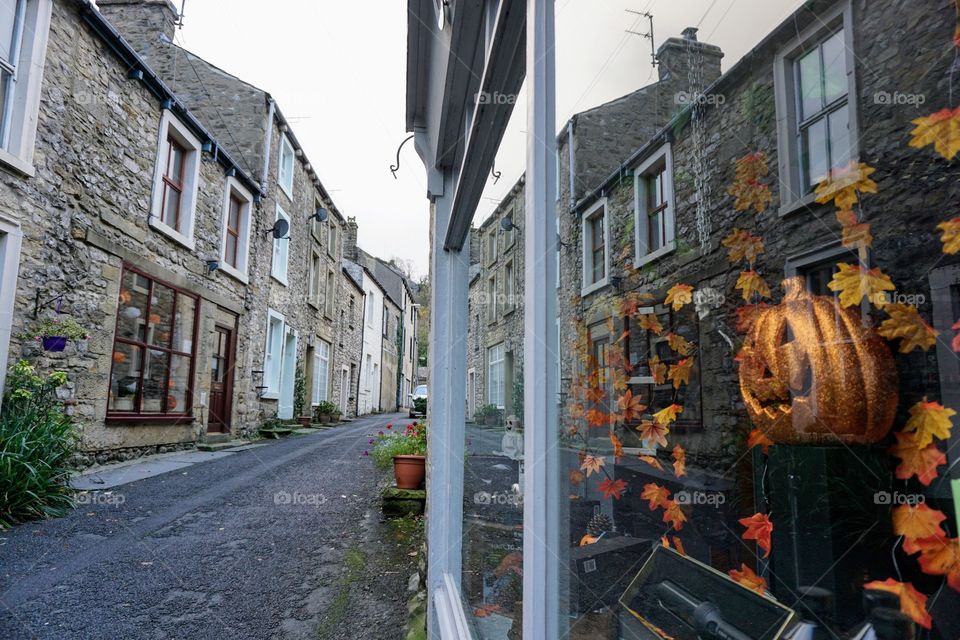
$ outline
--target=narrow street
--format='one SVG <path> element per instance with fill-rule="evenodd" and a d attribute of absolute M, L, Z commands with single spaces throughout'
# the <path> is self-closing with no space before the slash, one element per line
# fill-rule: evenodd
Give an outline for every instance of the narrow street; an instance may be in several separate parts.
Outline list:
<path fill-rule="evenodd" d="M 399 424 L 405 415 L 363 417 L 351 424 L 315 434 L 296 436 L 115 488 L 62 518 L 25 524 L 0 534 L 0 638 L 103 639 L 111 638 L 186 639 L 403 638 L 408 583 L 416 568 L 417 544 L 400 535 L 397 526 L 380 521 L 378 487 L 386 481 L 364 454 L 370 437 L 393 420 Z"/>

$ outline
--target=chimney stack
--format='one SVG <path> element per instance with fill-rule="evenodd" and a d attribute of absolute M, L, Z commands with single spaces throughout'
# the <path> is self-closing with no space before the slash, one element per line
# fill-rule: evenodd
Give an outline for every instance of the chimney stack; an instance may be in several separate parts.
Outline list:
<path fill-rule="evenodd" d="M 359 254 L 357 243 L 358 237 L 358 226 L 355 217 L 348 217 L 343 235 L 344 251 L 344 258 L 354 262 L 358 262 Z"/>
<path fill-rule="evenodd" d="M 687 106 L 701 93 L 721 76 L 721 61 L 724 55 L 718 46 L 700 42 L 697 36 L 698 28 L 688 27 L 682 31 L 681 37 L 672 37 L 663 42 L 657 51 L 659 82 L 661 92 L 661 104 L 669 105 L 669 116 Z M 699 66 L 699 70 L 693 68 Z"/>
<path fill-rule="evenodd" d="M 97 0 L 97 5 L 100 12 L 117 30 L 124 39 L 128 42 L 142 55 L 148 58 L 150 50 L 158 46 L 162 35 L 172 42 L 176 26 L 180 17 L 176 6 L 169 0 Z"/>

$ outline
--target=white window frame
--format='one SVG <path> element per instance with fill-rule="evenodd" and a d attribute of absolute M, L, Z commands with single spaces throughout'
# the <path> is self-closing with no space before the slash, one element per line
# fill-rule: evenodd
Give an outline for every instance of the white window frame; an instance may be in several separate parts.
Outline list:
<path fill-rule="evenodd" d="M 647 158 L 634 172 L 634 203 L 635 253 L 633 267 L 637 268 L 656 260 L 674 251 L 676 246 L 675 235 L 675 199 L 674 194 L 672 149 L 669 143 L 662 146 Z M 649 235 L 649 217 L 646 178 L 650 176 L 654 167 L 662 163 L 664 167 L 664 189 L 667 206 L 663 213 L 664 218 L 665 236 L 661 247 L 651 252 L 647 243 Z"/>
<path fill-rule="evenodd" d="M 228 177 L 225 184 L 222 227 L 221 237 L 220 270 L 245 284 L 249 282 L 248 270 L 249 260 L 250 229 L 253 207 L 253 196 L 235 177 Z M 226 243 L 231 194 L 237 197 L 242 203 L 240 218 L 240 232 L 237 249 L 237 267 L 229 265 L 226 260 Z"/>
<path fill-rule="evenodd" d="M 487 323 L 492 324 L 496 322 L 498 318 L 498 311 L 497 298 L 498 294 L 496 273 L 492 273 L 487 280 L 486 288 L 488 300 L 487 301 Z"/>
<path fill-rule="evenodd" d="M 291 241 L 289 233 L 292 233 L 292 225 L 286 238 L 274 238 L 273 245 L 271 263 L 271 276 L 286 287 L 288 284 L 289 258 L 290 248 L 289 244 Z M 290 217 L 279 204 L 277 204 L 275 221 L 283 218 L 290 224 Z M 280 257 L 282 255 L 282 266 L 280 263 Z M 280 249 L 284 249 L 281 254 Z"/>
<path fill-rule="evenodd" d="M 484 247 L 484 253 L 487 266 L 495 264 L 498 257 L 498 240 L 496 227 L 487 234 L 487 235 Z"/>
<path fill-rule="evenodd" d="M 21 248 L 23 233 L 19 223 L 0 214 L 0 398 L 2 398 L 9 354 L 9 343 L 11 336 Z"/>
<path fill-rule="evenodd" d="M 509 231 L 505 230 L 502 231 L 504 237 L 503 250 L 505 252 L 512 247 L 513 247 L 516 241 L 516 227 L 512 227 Z M 515 218 L 516 206 L 511 205 L 504 214 L 501 219 L 509 217 L 515 222 Z"/>
<path fill-rule="evenodd" d="M 324 267 L 321 251 L 316 247 L 311 247 L 310 254 L 310 260 L 308 278 L 308 303 L 316 309 L 320 309 L 321 305 L 321 287 L 326 285 L 326 271 Z"/>
<path fill-rule="evenodd" d="M 581 296 L 585 296 L 604 287 L 609 284 L 611 258 L 610 253 L 609 230 L 608 199 L 604 197 L 596 202 L 583 214 L 581 223 L 582 227 L 581 239 L 582 249 L 582 285 Z M 603 215 L 604 251 L 604 277 L 595 282 L 590 282 L 592 267 L 592 251 L 593 237 L 590 222 L 599 215 Z"/>
<path fill-rule="evenodd" d="M 806 188 L 801 184 L 800 167 L 800 141 L 797 132 L 797 113 L 794 63 L 811 43 L 817 43 L 828 34 L 840 28 L 844 29 L 844 40 L 848 81 L 847 105 L 848 111 L 850 151 L 849 156 L 851 162 L 857 162 L 859 157 L 859 141 L 854 26 L 851 3 L 847 0 L 843 0 L 821 16 L 810 26 L 781 48 L 774 60 L 774 77 L 780 188 L 780 216 L 811 206 L 817 195 L 813 192 L 800 196 Z"/>
<path fill-rule="evenodd" d="M 505 343 L 502 342 L 487 348 L 487 374 L 486 378 L 487 386 L 487 402 L 494 405 L 499 409 L 505 409 L 506 385 L 505 386 L 506 360 L 506 354 Z M 494 367 L 499 367 L 499 380 L 498 384 L 497 397 L 494 396 L 493 383 L 494 378 L 493 373 Z"/>
<path fill-rule="evenodd" d="M 367 292 L 368 301 L 367 299 L 366 320 L 367 327 L 374 328 L 374 307 L 376 300 L 376 291 L 372 289 Z"/>
<path fill-rule="evenodd" d="M 283 192 L 292 200 L 293 199 L 294 177 L 296 162 L 296 158 L 295 151 L 291 142 L 286 134 L 281 134 L 280 139 L 280 152 L 278 155 L 278 169 L 277 178 L 278 184 Z"/>
<path fill-rule="evenodd" d="M 152 202 L 151 211 L 148 219 L 150 227 L 191 250 L 195 249 L 194 232 L 196 220 L 196 210 L 202 150 L 202 142 L 169 110 L 164 110 L 161 116 L 153 180 Z M 161 220 L 162 213 L 164 186 L 163 177 L 166 169 L 169 147 L 168 137 L 174 137 L 186 150 L 183 172 L 184 176 L 180 207 L 181 231 L 176 230 Z"/>
<path fill-rule="evenodd" d="M 282 378 L 282 358 L 287 328 L 284 315 L 269 307 L 267 311 L 263 370 L 263 384 L 266 388 L 261 397 L 265 399 L 279 399 L 281 378 Z M 275 336 L 276 345 L 271 343 L 271 326 L 274 322 L 279 323 Z"/>
<path fill-rule="evenodd" d="M 514 259 L 509 259 L 504 266 L 504 314 L 514 311 L 516 307 L 515 296 L 516 298 L 516 269 Z"/>
<path fill-rule="evenodd" d="M 332 350 L 332 345 L 328 342 L 318 338 L 314 355 L 313 371 L 312 406 L 316 406 L 322 401 L 330 399 L 330 358 Z M 324 347 L 326 351 L 324 354 Z"/>
<path fill-rule="evenodd" d="M 334 304 L 336 293 L 336 272 L 332 269 L 328 269 L 325 276 L 324 295 L 324 316 L 332 320 L 334 313 Z"/>
<path fill-rule="evenodd" d="M 338 228 L 336 224 L 333 220 L 328 218 L 327 226 L 327 254 L 336 260 L 339 258 Z"/>
<path fill-rule="evenodd" d="M 9 112 L 0 104 L 0 119 L 6 120 L 6 127 L 0 126 L 0 167 L 10 168 L 27 177 L 35 176 L 33 161 L 44 67 L 53 2 L 49 0 L 25 0 L 21 10 L 22 23 L 19 32 L 19 47 L 10 54 L 15 60 L 15 78 L 11 83 L 10 98 L 8 104 Z"/>

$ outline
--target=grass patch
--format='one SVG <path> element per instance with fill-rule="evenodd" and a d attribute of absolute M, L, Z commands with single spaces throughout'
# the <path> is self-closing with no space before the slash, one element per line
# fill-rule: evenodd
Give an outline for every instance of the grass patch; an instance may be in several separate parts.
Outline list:
<path fill-rule="evenodd" d="M 327 640 L 335 637 L 334 632 L 338 630 L 346 618 L 349 609 L 350 599 L 350 591 L 353 584 L 362 577 L 367 561 L 365 554 L 360 550 L 358 546 L 354 544 L 345 554 L 344 561 L 347 571 L 341 578 L 336 587 L 336 592 L 331 600 L 329 608 L 317 631 L 318 640 Z"/>

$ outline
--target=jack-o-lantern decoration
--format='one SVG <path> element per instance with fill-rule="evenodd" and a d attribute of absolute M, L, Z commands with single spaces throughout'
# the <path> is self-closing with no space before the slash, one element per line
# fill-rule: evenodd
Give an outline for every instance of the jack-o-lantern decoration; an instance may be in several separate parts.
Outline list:
<path fill-rule="evenodd" d="M 843 308 L 831 297 L 813 295 L 805 290 L 802 277 L 784 281 L 786 293 L 782 303 L 758 311 L 738 358 L 741 393 L 750 417 L 759 429 L 776 443 L 824 443 L 837 442 L 866 444 L 878 441 L 889 432 L 895 417 L 898 383 L 893 357 L 886 343 L 869 328 L 853 310 Z"/>

